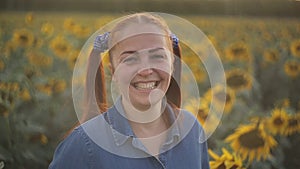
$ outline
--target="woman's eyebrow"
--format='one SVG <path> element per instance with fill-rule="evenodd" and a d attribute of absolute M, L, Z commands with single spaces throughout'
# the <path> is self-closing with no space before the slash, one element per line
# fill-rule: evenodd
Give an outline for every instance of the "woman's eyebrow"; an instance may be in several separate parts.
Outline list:
<path fill-rule="evenodd" d="M 120 56 L 124 54 L 134 54 L 138 52 L 136 51 L 125 51 L 121 53 Z"/>
<path fill-rule="evenodd" d="M 136 55 L 137 53 L 138 55 L 138 51 L 132 51 L 128 50 L 130 51 L 125 51 L 121 53 L 119 58 L 118 61 L 120 62 L 125 58 L 127 58 L 125 57 L 132 54 Z M 128 55 L 126 55 L 127 53 Z M 125 56 L 123 56 L 124 54 Z"/>
<path fill-rule="evenodd" d="M 123 51 L 120 55 L 120 56 L 124 54 L 136 54 L 139 52 L 137 51 L 131 50 L 133 51 L 130 50 L 128 51 Z M 164 48 L 160 47 L 159 47 L 152 49 L 148 50 L 148 53 L 152 53 L 157 51 L 158 50 L 164 50 Z"/>
<path fill-rule="evenodd" d="M 158 50 L 164 50 L 164 48 L 160 47 L 156 47 L 158 48 L 151 49 L 147 52 L 150 53 L 152 53 L 157 51 Z"/>

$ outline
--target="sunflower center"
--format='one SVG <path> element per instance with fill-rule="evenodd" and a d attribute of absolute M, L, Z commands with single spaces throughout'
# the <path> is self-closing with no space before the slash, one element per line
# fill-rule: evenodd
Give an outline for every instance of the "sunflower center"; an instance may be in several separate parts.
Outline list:
<path fill-rule="evenodd" d="M 22 42 L 24 43 L 28 42 L 28 37 L 25 35 L 20 35 L 19 37 Z"/>
<path fill-rule="evenodd" d="M 281 126 L 283 124 L 283 120 L 279 117 L 275 119 L 274 118 L 273 124 L 277 126 Z"/>
<path fill-rule="evenodd" d="M 297 71 L 298 70 L 298 66 L 295 64 L 290 64 L 289 67 L 289 69 L 293 71 Z"/>
<path fill-rule="evenodd" d="M 277 60 L 277 56 L 274 52 L 270 52 L 270 56 L 271 60 Z"/>
<path fill-rule="evenodd" d="M 232 52 L 235 56 L 237 56 L 241 55 L 245 53 L 245 49 L 243 48 L 234 48 L 233 47 Z"/>
<path fill-rule="evenodd" d="M 202 108 L 198 109 L 198 115 L 201 119 L 205 120 L 207 117 L 208 116 L 204 109 L 200 109 Z"/>
<path fill-rule="evenodd" d="M 296 51 L 300 51 L 300 46 L 299 44 L 296 48 Z"/>
<path fill-rule="evenodd" d="M 62 51 L 63 52 L 67 50 L 67 47 L 65 45 L 61 44 L 60 44 L 56 46 L 58 50 Z"/>
<path fill-rule="evenodd" d="M 230 87 L 234 88 L 242 86 L 246 84 L 247 84 L 247 82 L 243 75 L 235 75 L 233 76 L 232 76 L 227 79 L 227 83 Z"/>
<path fill-rule="evenodd" d="M 225 166 L 224 162 L 218 166 L 217 169 L 226 169 L 226 166 Z"/>
<path fill-rule="evenodd" d="M 238 165 L 234 165 L 229 169 L 237 169 L 239 166 Z"/>
<path fill-rule="evenodd" d="M 238 138 L 240 143 L 243 147 L 246 147 L 250 149 L 256 149 L 256 148 L 264 146 L 265 143 L 260 134 L 259 130 L 255 129 L 251 131 L 243 134 Z"/>

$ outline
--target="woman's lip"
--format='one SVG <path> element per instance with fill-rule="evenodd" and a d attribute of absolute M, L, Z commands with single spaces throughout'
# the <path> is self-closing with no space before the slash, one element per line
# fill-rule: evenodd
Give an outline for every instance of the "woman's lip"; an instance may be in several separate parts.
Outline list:
<path fill-rule="evenodd" d="M 137 82 L 131 83 L 131 86 L 137 90 L 142 91 L 152 90 L 158 87 L 158 86 L 160 82 L 161 81 L 141 81 Z"/>

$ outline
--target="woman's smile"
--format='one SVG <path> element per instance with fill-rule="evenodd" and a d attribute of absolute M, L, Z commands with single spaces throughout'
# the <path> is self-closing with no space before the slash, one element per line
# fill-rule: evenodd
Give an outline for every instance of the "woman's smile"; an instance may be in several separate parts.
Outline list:
<path fill-rule="evenodd" d="M 132 84 L 131 84 L 135 89 L 143 91 L 152 90 L 156 88 L 158 86 L 159 82 L 160 81 L 151 81 L 149 82 L 136 82 Z"/>

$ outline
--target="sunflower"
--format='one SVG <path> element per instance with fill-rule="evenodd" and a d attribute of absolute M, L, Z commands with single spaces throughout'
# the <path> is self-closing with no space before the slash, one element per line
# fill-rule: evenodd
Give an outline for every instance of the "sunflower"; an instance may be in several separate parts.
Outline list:
<path fill-rule="evenodd" d="M 16 82 L 0 82 L 0 115 L 6 117 L 9 113 L 10 108 L 14 107 L 15 101 L 15 96 L 18 92 L 20 88 L 19 84 Z"/>
<path fill-rule="evenodd" d="M 29 51 L 26 56 L 28 60 L 31 65 L 34 65 L 42 67 L 47 67 L 51 66 L 53 61 L 52 58 L 41 53 L 33 51 Z"/>
<path fill-rule="evenodd" d="M 212 133 L 216 128 L 216 127 L 220 120 L 218 118 L 213 112 L 210 112 L 209 103 L 206 99 L 202 98 L 200 99 L 192 99 L 183 107 L 187 110 L 193 114 L 201 124 L 203 127 L 206 134 Z M 213 113 L 211 114 L 208 113 Z"/>
<path fill-rule="evenodd" d="M 76 24 L 74 20 L 72 18 L 68 18 L 64 20 L 63 27 L 66 31 L 73 32 L 73 30 Z"/>
<path fill-rule="evenodd" d="M 78 55 L 79 57 L 80 51 L 78 50 L 73 50 L 70 54 L 68 58 L 68 65 L 70 69 L 73 69 L 77 60 Z"/>
<path fill-rule="evenodd" d="M 284 98 L 280 100 L 279 100 L 275 103 L 276 107 L 281 108 L 287 108 L 291 106 L 290 100 L 288 98 Z"/>
<path fill-rule="evenodd" d="M 54 93 L 60 93 L 64 91 L 65 91 L 65 90 L 67 86 L 67 84 L 65 80 L 61 79 L 49 79 L 47 83 L 45 84 L 40 84 L 35 87 L 41 92 L 44 93 L 49 96 L 53 94 Z"/>
<path fill-rule="evenodd" d="M 88 36 L 90 34 L 91 30 L 89 27 L 87 27 L 76 24 L 75 26 L 74 24 L 74 27 L 72 31 L 75 36 L 79 38 L 84 38 Z"/>
<path fill-rule="evenodd" d="M 50 43 L 50 47 L 53 51 L 55 55 L 62 59 L 65 59 L 68 55 L 71 50 L 72 47 L 71 46 L 69 42 L 62 36 L 58 36 L 53 39 L 52 39 Z"/>
<path fill-rule="evenodd" d="M 24 89 L 19 92 L 19 97 L 24 101 L 28 101 L 32 98 L 31 97 L 30 93 L 28 89 Z"/>
<path fill-rule="evenodd" d="M 222 148 L 222 151 L 223 153 L 221 157 L 216 154 L 211 150 L 210 149 L 208 150 L 209 154 L 214 160 L 209 162 L 211 169 L 245 169 L 243 166 L 243 162 L 240 156 L 239 156 L 234 153 L 233 154 L 229 153 L 229 151 L 224 148 Z"/>
<path fill-rule="evenodd" d="M 34 16 L 32 12 L 30 12 L 26 14 L 25 19 L 25 23 L 28 24 L 32 24 L 34 20 Z"/>
<path fill-rule="evenodd" d="M 208 115 L 209 109 L 209 103 L 204 99 L 191 99 L 185 106 L 184 108 L 190 112 L 196 117 L 197 117 L 198 121 L 203 125 Z"/>
<path fill-rule="evenodd" d="M 41 28 L 41 32 L 46 35 L 51 36 L 52 35 L 54 31 L 54 27 L 51 23 L 47 22 L 43 24 Z"/>
<path fill-rule="evenodd" d="M 0 61 L 0 71 L 4 70 L 5 66 L 4 62 L 1 60 Z"/>
<path fill-rule="evenodd" d="M 297 114 L 291 115 L 290 116 L 288 120 L 288 122 L 286 130 L 286 135 L 290 135 L 296 133 L 296 132 L 300 132 L 300 115 L 298 112 Z"/>
<path fill-rule="evenodd" d="M 24 74 L 27 78 L 32 79 L 34 77 L 41 76 L 41 72 L 40 69 L 35 68 L 37 67 L 33 67 L 29 65 L 28 66 L 24 68 Z"/>
<path fill-rule="evenodd" d="M 9 113 L 8 108 L 2 103 L 0 103 L 0 116 L 7 117 Z"/>
<path fill-rule="evenodd" d="M 264 61 L 268 62 L 269 63 L 273 63 L 278 61 L 279 59 L 279 54 L 277 50 L 271 49 L 267 49 L 269 50 L 264 51 L 263 55 Z"/>
<path fill-rule="evenodd" d="M 225 56 L 228 61 L 250 61 L 251 59 L 251 57 L 248 46 L 244 43 L 242 42 L 238 42 L 240 43 L 235 43 L 231 45 L 226 49 L 225 50 Z"/>
<path fill-rule="evenodd" d="M 216 86 L 210 89 L 204 94 L 204 98 L 209 101 L 211 101 L 212 104 L 214 108 L 219 111 L 223 111 L 223 109 L 225 113 L 229 113 L 232 109 L 233 106 L 235 102 L 235 94 L 233 90 L 229 88 L 223 89 L 225 88 L 221 85 L 216 85 Z"/>
<path fill-rule="evenodd" d="M 271 118 L 267 119 L 266 128 L 273 134 L 277 134 L 284 135 L 286 131 L 286 128 L 288 124 L 288 115 L 284 109 L 280 109 L 276 108 L 275 110 L 274 108 Z"/>
<path fill-rule="evenodd" d="M 20 30 L 15 30 L 13 34 L 12 41 L 16 46 L 25 47 L 29 47 L 33 44 L 34 40 L 34 36 L 33 33 L 26 29 L 18 29 Z"/>
<path fill-rule="evenodd" d="M 216 154 L 209 149 L 208 151 L 210 156 L 214 159 L 214 161 L 210 161 L 209 164 L 211 169 L 227 169 L 225 165 L 226 157 L 225 155 L 225 157 L 223 156 L 221 157 Z"/>
<path fill-rule="evenodd" d="M 8 58 L 12 55 L 13 51 L 15 51 L 17 47 L 13 41 L 9 41 L 5 43 L 4 46 L 4 48 L 0 51 L 2 52 L 3 50 L 3 57 Z"/>
<path fill-rule="evenodd" d="M 20 87 L 19 83 L 15 82 L 10 82 L 12 83 L 8 83 L 7 86 L 7 90 L 9 90 L 11 92 L 18 92 L 20 88 Z"/>
<path fill-rule="evenodd" d="M 52 91 L 52 87 L 51 86 L 46 84 L 47 85 L 36 85 L 36 89 L 41 92 L 49 96 L 51 96 L 53 92 Z"/>
<path fill-rule="evenodd" d="M 292 38 L 292 36 L 290 32 L 287 28 L 284 28 L 280 30 L 279 35 L 282 39 L 288 39 Z"/>
<path fill-rule="evenodd" d="M 44 39 L 39 37 L 40 38 L 35 38 L 33 46 L 37 49 L 41 48 L 44 44 L 45 43 Z"/>
<path fill-rule="evenodd" d="M 250 74 L 245 71 L 244 71 L 240 69 L 232 69 L 234 70 L 227 71 L 226 74 L 226 81 L 228 86 L 235 91 L 245 90 L 246 89 L 250 89 L 252 86 L 252 78 Z"/>
<path fill-rule="evenodd" d="M 30 136 L 29 140 L 32 142 L 39 142 L 44 145 L 48 143 L 48 139 L 46 135 L 41 133 L 37 133 L 39 134 L 34 134 Z"/>
<path fill-rule="evenodd" d="M 15 84 L 16 83 L 12 84 L 14 83 L 0 82 L 0 91 L 12 91 L 16 89 L 18 89 L 18 84 L 17 83 Z"/>
<path fill-rule="evenodd" d="M 237 152 L 242 158 L 244 160 L 248 158 L 249 162 L 251 162 L 255 159 L 257 160 L 261 160 L 261 158 L 266 159 L 270 154 L 270 150 L 277 145 L 277 143 L 274 138 L 270 135 L 267 134 L 263 129 L 263 125 L 259 124 L 251 123 L 253 124 L 239 126 L 234 133 L 228 136 L 225 140 L 227 142 L 231 142 L 231 146 L 235 152 Z"/>
<path fill-rule="evenodd" d="M 300 57 L 300 39 L 296 40 L 295 40 L 291 43 L 290 48 L 292 55 L 296 57 Z"/>
<path fill-rule="evenodd" d="M 218 42 L 214 36 L 212 35 L 208 35 L 207 37 L 208 39 L 214 47 L 218 46 L 218 43 L 216 42 Z"/>
<path fill-rule="evenodd" d="M 65 90 L 67 86 L 67 84 L 65 80 L 61 79 L 54 79 L 56 80 L 52 80 L 49 82 L 53 87 L 53 91 L 56 93 L 60 93 L 64 91 L 65 91 Z"/>
<path fill-rule="evenodd" d="M 298 62 L 294 60 L 288 60 L 284 65 L 284 70 L 286 74 L 287 75 L 292 78 L 296 78 L 299 75 L 300 71 L 300 66 L 299 62 Z"/>
<path fill-rule="evenodd" d="M 273 40 L 273 38 L 271 34 L 269 32 L 265 31 L 262 33 L 262 38 L 268 42 L 271 42 L 269 41 Z"/>
<path fill-rule="evenodd" d="M 190 68 L 193 73 L 193 77 L 195 78 L 196 82 L 201 83 L 203 83 L 206 79 L 207 75 L 202 65 L 201 61 L 198 57 L 194 52 L 188 52 L 190 53 L 184 55 L 188 57 L 183 57 L 183 60 L 186 65 Z"/>
<path fill-rule="evenodd" d="M 205 70 L 204 71 L 202 67 L 199 66 L 196 68 L 192 70 L 196 73 L 193 74 L 196 81 L 196 82 L 201 83 L 205 82 L 207 76 Z"/>

